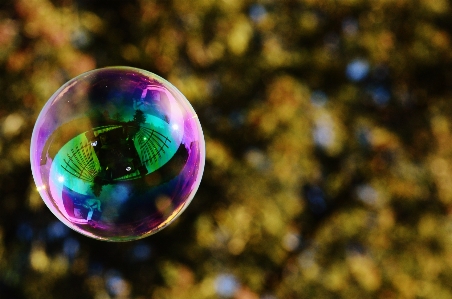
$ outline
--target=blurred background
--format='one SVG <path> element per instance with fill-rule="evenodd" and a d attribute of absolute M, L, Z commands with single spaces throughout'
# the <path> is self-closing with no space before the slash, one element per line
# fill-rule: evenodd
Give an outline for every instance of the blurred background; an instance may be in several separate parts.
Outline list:
<path fill-rule="evenodd" d="M 448 0 L 280 0 L 0 0 L 0 299 L 96 298 L 226 298 L 249 299 L 320 298 L 452 298 L 452 11 Z M 32 179 L 29 160 L 30 137 L 37 115 L 50 96 L 66 81 L 90 69 L 115 65 L 126 65 L 145 69 L 166 78 L 184 93 L 199 115 L 206 139 L 206 165 L 200 189 L 189 207 L 172 225 L 155 235 L 139 241 L 124 243 L 109 243 L 92 240 L 69 230 L 44 206 Z"/>

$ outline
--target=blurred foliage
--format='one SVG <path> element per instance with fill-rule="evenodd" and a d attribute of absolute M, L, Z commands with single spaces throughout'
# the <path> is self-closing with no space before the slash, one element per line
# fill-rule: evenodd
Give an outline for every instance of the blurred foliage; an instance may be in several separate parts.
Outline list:
<path fill-rule="evenodd" d="M 2 0 L 0 7 L 0 189 L 0 298 L 138 298 L 238 298 L 242 299 L 309 298 L 452 298 L 452 93 L 452 11 L 448 0 L 304 0 L 217 0 L 130 0 Z M 160 233 L 140 241 L 128 243 L 108 243 L 92 240 L 67 230 L 42 203 L 31 176 L 29 161 L 30 138 L 34 122 L 47 99 L 66 81 L 87 70 L 110 65 L 130 65 L 161 74 L 180 89 L 192 103 L 204 128 L 207 156 L 204 179 L 193 202 L 177 221 Z"/>

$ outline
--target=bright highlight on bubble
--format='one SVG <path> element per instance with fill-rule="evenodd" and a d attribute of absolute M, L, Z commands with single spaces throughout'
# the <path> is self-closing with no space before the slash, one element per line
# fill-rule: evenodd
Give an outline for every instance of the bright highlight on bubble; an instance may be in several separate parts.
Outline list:
<path fill-rule="evenodd" d="M 31 166 L 37 189 L 48 207 L 61 221 L 74 230 L 92 238 L 109 241 L 127 241 L 142 238 L 157 232 L 165 227 L 181 214 L 191 201 L 199 186 L 204 167 L 205 147 L 201 126 L 194 110 L 185 97 L 172 85 L 161 77 L 143 70 L 126 67 L 111 67 L 87 72 L 67 82 L 50 98 L 39 115 L 33 131 L 31 146 Z"/>

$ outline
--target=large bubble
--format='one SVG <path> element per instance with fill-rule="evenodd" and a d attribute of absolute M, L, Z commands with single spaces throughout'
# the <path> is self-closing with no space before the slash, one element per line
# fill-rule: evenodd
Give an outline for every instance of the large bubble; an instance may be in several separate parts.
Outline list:
<path fill-rule="evenodd" d="M 127 67 L 112 67 L 90 71 L 71 80 L 62 86 L 48 101 L 41 112 L 34 127 L 31 144 L 31 166 L 37 188 L 48 208 L 65 224 L 76 231 L 92 238 L 109 241 L 127 241 L 146 237 L 164 228 L 183 212 L 191 201 L 199 186 L 203 171 L 205 158 L 205 145 L 202 131 L 197 115 L 188 101 L 175 87 L 161 77 L 143 70 Z"/>

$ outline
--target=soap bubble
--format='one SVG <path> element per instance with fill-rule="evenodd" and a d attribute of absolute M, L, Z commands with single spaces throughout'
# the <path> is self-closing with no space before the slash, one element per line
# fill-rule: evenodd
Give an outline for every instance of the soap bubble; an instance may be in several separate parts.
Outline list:
<path fill-rule="evenodd" d="M 109 67 L 84 73 L 64 84 L 47 102 L 36 121 L 31 142 L 31 166 L 37 189 L 48 207 L 64 224 L 76 231 L 92 238 L 109 241 L 127 241 L 146 237 L 164 228 L 183 212 L 191 201 L 199 186 L 203 171 L 205 158 L 205 145 L 202 131 L 197 115 L 185 97 L 172 85 L 161 77 L 143 70 L 127 67 Z"/>

